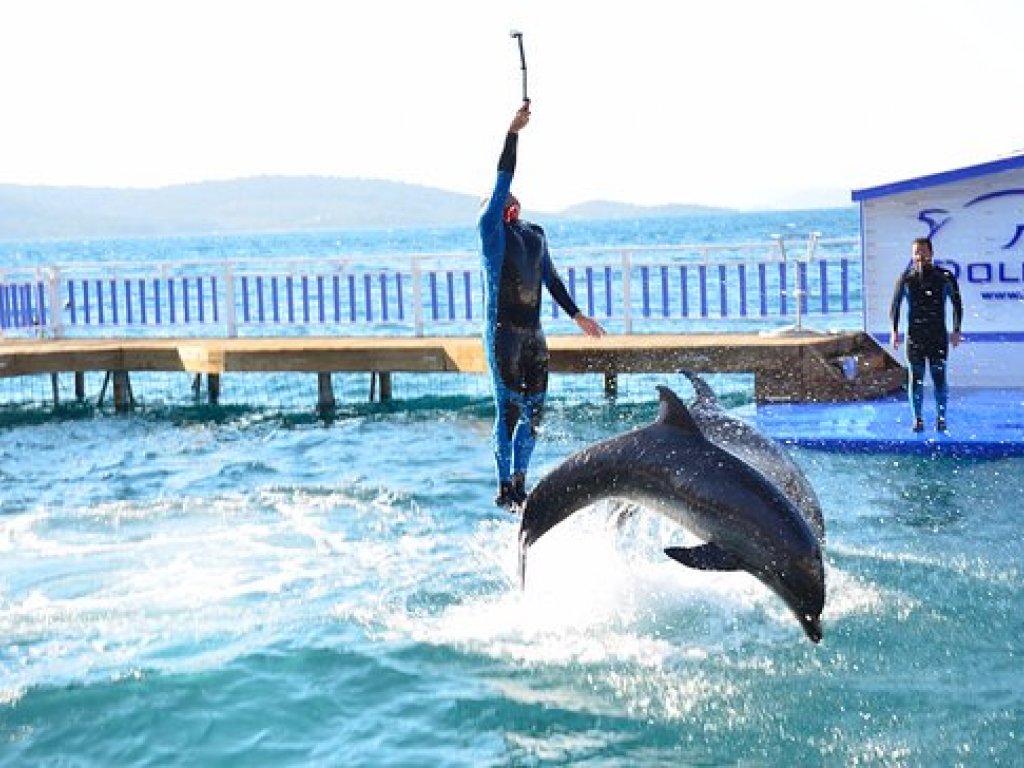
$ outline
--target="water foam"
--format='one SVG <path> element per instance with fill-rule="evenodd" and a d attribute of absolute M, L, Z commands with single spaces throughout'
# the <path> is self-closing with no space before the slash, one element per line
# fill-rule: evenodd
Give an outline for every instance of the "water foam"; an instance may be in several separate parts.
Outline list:
<path fill-rule="evenodd" d="M 420 642 L 452 645 L 525 664 L 628 664 L 651 668 L 702 659 L 744 639 L 747 631 L 770 643 L 799 631 L 785 606 L 749 574 L 700 572 L 686 569 L 665 557 L 661 549 L 670 542 L 679 542 L 680 529 L 662 517 L 641 512 L 620 523 L 618 509 L 606 506 L 577 514 L 548 533 L 529 551 L 526 590 L 518 590 L 517 559 L 518 524 L 506 523 L 500 531 L 486 531 L 492 567 L 502 575 L 502 589 L 469 596 L 435 617 L 395 616 L 391 629 L 407 632 Z"/>
<path fill-rule="evenodd" d="M 171 671 L 219 666 L 234 657 L 302 635 L 301 626 L 327 613 L 324 598 L 364 581 L 392 547 L 387 541 L 351 542 L 342 521 L 368 518 L 371 526 L 394 507 L 378 490 L 314 490 L 285 488 L 207 498 L 162 499 L 144 504 L 122 501 L 62 509 L 42 509 L 1 520 L 0 535 L 5 575 L 0 580 L 0 671 L 5 682 L 0 697 L 14 701 L 32 686 L 122 676 L 133 669 L 150 668 Z"/>

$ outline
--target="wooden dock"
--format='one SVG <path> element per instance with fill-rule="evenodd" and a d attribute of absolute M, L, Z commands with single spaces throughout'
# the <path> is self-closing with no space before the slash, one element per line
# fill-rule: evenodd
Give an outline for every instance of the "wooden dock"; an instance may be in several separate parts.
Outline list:
<path fill-rule="evenodd" d="M 182 371 L 210 377 L 211 400 L 219 393 L 223 374 L 270 372 L 307 372 L 319 374 L 321 407 L 334 404 L 330 384 L 331 372 L 369 372 L 380 382 L 382 400 L 390 397 L 390 374 L 396 372 L 433 373 L 451 372 L 480 373 L 487 371 L 481 340 L 477 337 L 280 337 L 272 338 L 50 339 L 0 339 L 0 377 L 105 371 L 113 375 L 115 404 L 119 403 L 118 384 L 135 371 Z M 606 391 L 614 393 L 618 373 L 671 373 L 683 369 L 705 372 L 754 374 L 757 402 L 835 402 L 871 399 L 901 390 L 905 383 L 905 370 L 864 333 L 768 335 L 730 333 L 726 334 L 620 335 L 594 340 L 581 335 L 548 337 L 552 373 L 604 373 Z"/>

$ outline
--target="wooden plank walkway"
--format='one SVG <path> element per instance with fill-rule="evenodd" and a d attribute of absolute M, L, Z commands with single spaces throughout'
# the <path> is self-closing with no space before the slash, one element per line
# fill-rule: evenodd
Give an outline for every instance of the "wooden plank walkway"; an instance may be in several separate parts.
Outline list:
<path fill-rule="evenodd" d="M 580 335 L 547 337 L 553 373 L 604 373 L 608 389 L 614 389 L 614 377 L 621 373 L 669 373 L 684 368 L 705 372 L 748 373 L 755 376 L 755 396 L 759 402 L 844 401 L 870 399 L 902 389 L 905 370 L 863 333 L 773 335 L 733 334 L 621 335 L 595 340 Z M 265 338 L 59 339 L 0 339 L 0 377 L 83 371 L 180 371 L 217 376 L 228 373 L 283 372 L 452 372 L 481 373 L 487 369 L 479 337 L 277 337 Z M 850 360 L 855 361 L 856 373 L 851 377 Z"/>

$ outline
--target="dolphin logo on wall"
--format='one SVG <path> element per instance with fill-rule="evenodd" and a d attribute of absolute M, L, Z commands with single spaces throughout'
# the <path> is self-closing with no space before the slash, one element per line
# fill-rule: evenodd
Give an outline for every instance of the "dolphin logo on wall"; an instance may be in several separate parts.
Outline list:
<path fill-rule="evenodd" d="M 928 226 L 927 237 L 934 238 L 943 227 L 954 218 L 948 209 L 938 208 L 925 208 L 918 212 L 917 219 Z M 1002 198 L 1018 196 L 1024 196 L 1024 189 L 1010 188 L 979 195 L 964 203 L 962 209 L 968 209 L 985 202 Z M 1004 250 L 1012 249 L 1024 236 L 1024 223 L 1018 223 L 1008 241 L 1001 246 Z"/>
<path fill-rule="evenodd" d="M 951 218 L 947 209 L 935 208 L 928 208 L 918 212 L 917 219 L 929 227 L 927 238 L 932 239 L 938 232 Z M 942 219 L 936 219 L 935 215 L 940 215 Z"/>
<path fill-rule="evenodd" d="M 709 440 L 682 401 L 668 387 L 658 387 L 660 406 L 658 419 L 652 425 L 605 440 L 572 455 L 541 479 L 527 498 L 520 529 L 520 578 L 525 587 L 527 550 L 553 527 L 586 506 L 607 498 L 627 499 L 664 515 L 706 542 L 698 547 L 669 547 L 665 553 L 682 564 L 704 570 L 745 571 L 753 575 L 787 603 L 809 639 L 817 643 L 822 638 L 821 615 L 826 598 L 821 543 L 799 509 L 770 479 L 753 467 Z"/>

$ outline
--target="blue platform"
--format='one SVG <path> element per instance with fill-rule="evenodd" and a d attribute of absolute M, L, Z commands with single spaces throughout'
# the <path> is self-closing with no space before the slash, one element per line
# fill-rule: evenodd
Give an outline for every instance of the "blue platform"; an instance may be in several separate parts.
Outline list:
<path fill-rule="evenodd" d="M 756 421 L 759 428 L 784 444 L 826 450 L 849 452 L 883 452 L 987 457 L 1024 456 L 1024 389 L 954 389 L 950 392 L 947 414 L 948 430 L 944 433 L 935 432 L 935 410 L 932 390 L 926 387 L 924 412 L 926 429 L 921 433 L 913 433 L 909 404 L 904 396 L 854 403 L 811 403 L 762 405 L 757 408 Z"/>

